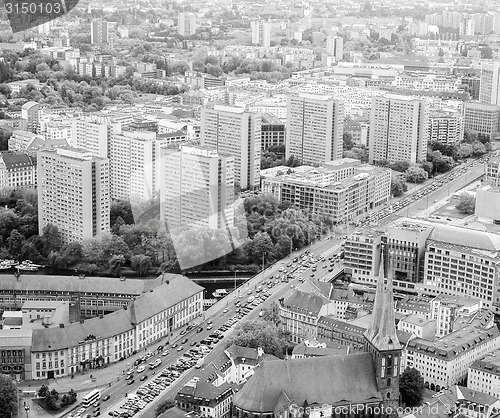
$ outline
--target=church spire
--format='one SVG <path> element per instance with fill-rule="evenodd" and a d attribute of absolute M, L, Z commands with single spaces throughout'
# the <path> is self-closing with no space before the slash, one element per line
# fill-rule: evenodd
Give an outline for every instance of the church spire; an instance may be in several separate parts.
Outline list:
<path fill-rule="evenodd" d="M 372 316 L 372 320 L 369 328 L 364 335 L 378 351 L 395 350 L 402 349 L 397 336 L 395 323 L 394 306 L 393 287 L 392 282 L 393 274 L 392 257 L 389 256 L 389 263 L 387 284 L 384 284 L 384 276 L 383 272 L 384 266 L 384 250 L 382 246 L 381 264 Z"/>

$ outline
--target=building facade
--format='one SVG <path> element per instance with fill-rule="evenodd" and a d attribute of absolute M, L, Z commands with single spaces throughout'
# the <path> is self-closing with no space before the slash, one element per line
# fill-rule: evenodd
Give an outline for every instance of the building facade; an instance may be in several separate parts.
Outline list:
<path fill-rule="evenodd" d="M 457 144 L 463 140 L 464 134 L 464 123 L 463 116 L 458 113 L 442 112 L 438 113 L 432 112 L 429 116 L 429 142 L 434 142 L 436 141 L 445 144 Z"/>
<path fill-rule="evenodd" d="M 252 41 L 252 45 L 258 45 L 265 48 L 269 48 L 271 39 L 271 23 L 263 21 L 251 21 Z"/>
<path fill-rule="evenodd" d="M 109 40 L 109 29 L 108 22 L 104 20 L 93 20 L 91 23 L 91 44 L 108 44 Z"/>
<path fill-rule="evenodd" d="M 492 105 L 500 105 L 500 63 L 496 61 L 486 62 L 482 61 L 481 66 L 480 80 L 479 101 L 482 103 Z"/>
<path fill-rule="evenodd" d="M 36 159 L 22 152 L 8 151 L 0 151 L 0 190 L 8 188 L 32 188 L 37 186 L 37 170 Z"/>
<path fill-rule="evenodd" d="M 465 102 L 464 107 L 464 128 L 486 136 L 490 138 L 494 137 L 499 132 L 500 106 L 496 105 L 486 104 L 474 102 Z"/>
<path fill-rule="evenodd" d="M 66 244 L 72 242 L 81 242 L 85 239 L 94 237 L 109 232 L 110 224 L 109 160 L 93 156 L 90 152 L 68 147 L 55 150 L 43 150 L 38 152 L 38 219 L 40 232 L 49 223 L 57 226 L 62 240 Z"/>
<path fill-rule="evenodd" d="M 286 132 L 285 123 L 279 120 L 276 116 L 269 114 L 262 114 L 261 139 L 261 150 L 263 151 L 272 146 L 285 146 L 286 136 Z"/>
<path fill-rule="evenodd" d="M 287 159 L 292 155 L 306 165 L 316 165 L 342 158 L 343 148 L 344 103 L 329 96 L 304 93 L 300 93 L 299 95 L 288 95 L 287 110 L 286 155 Z"/>
<path fill-rule="evenodd" d="M 414 99 L 406 96 L 387 95 L 372 98 L 372 104 L 370 118 L 369 159 L 370 163 L 385 160 L 392 162 L 404 160 L 414 163 L 426 160 L 428 137 L 428 104 L 423 100 Z"/>
<path fill-rule="evenodd" d="M 179 35 L 184 36 L 193 36 L 196 32 L 196 15 L 193 13 L 181 12 L 183 13 L 179 13 L 178 22 L 178 31 Z"/>

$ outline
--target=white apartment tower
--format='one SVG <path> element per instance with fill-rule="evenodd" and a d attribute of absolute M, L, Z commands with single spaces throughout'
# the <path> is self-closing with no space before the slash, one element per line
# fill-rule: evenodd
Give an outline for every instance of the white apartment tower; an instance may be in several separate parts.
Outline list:
<path fill-rule="evenodd" d="M 214 108 L 202 108 L 201 119 L 201 145 L 215 148 L 219 153 L 234 156 L 234 179 L 239 182 L 242 190 L 259 188 L 260 180 L 261 133 L 262 118 L 260 114 L 245 111 L 245 108 L 238 107 L 215 105 Z"/>
<path fill-rule="evenodd" d="M 337 62 L 343 59 L 343 38 L 339 36 L 328 36 L 326 43 L 326 51 L 329 55 L 334 56 L 335 60 L 335 62 Z"/>
<path fill-rule="evenodd" d="M 481 67 L 480 84 L 479 101 L 482 103 L 494 105 L 500 105 L 500 61 L 492 61 L 490 62 L 482 62 Z"/>
<path fill-rule="evenodd" d="M 429 130 L 428 119 L 428 104 L 424 101 L 405 96 L 393 95 L 372 97 L 372 105 L 370 118 L 369 163 L 385 160 L 392 162 L 403 160 L 415 163 L 426 159 Z"/>
<path fill-rule="evenodd" d="M 215 148 L 198 146 L 175 145 L 161 150 L 162 159 L 161 168 L 160 213 L 161 219 L 168 224 L 170 230 L 179 227 L 207 227 L 213 229 L 226 229 L 233 226 L 234 180 L 234 158 L 217 152 Z"/>
<path fill-rule="evenodd" d="M 297 95 L 289 95 L 287 103 L 286 159 L 293 155 L 307 165 L 316 165 L 342 158 L 343 152 L 344 110 L 344 103 L 329 96 L 306 93 L 301 93 Z"/>
<path fill-rule="evenodd" d="M 38 216 L 39 228 L 41 232 L 46 224 L 51 223 L 58 227 L 62 241 L 66 244 L 72 242 L 79 242 L 109 232 L 110 216 L 109 171 L 109 160 L 97 157 L 88 151 L 68 147 L 52 150 L 42 150 L 37 153 L 38 165 Z"/>
<path fill-rule="evenodd" d="M 188 13 L 182 12 L 184 13 L 179 13 L 178 28 L 178 33 L 182 36 L 191 36 L 195 34 L 196 30 L 196 15 L 193 13 Z"/>
<path fill-rule="evenodd" d="M 109 31 L 108 22 L 104 20 L 93 20 L 91 23 L 91 44 L 107 44 L 109 41 Z"/>
<path fill-rule="evenodd" d="M 271 34 L 270 36 L 271 30 L 271 24 L 267 22 L 263 21 L 251 21 L 252 39 L 252 44 L 261 46 L 262 47 L 269 48 L 270 46 Z"/>
<path fill-rule="evenodd" d="M 110 134 L 121 126 L 117 123 L 112 123 L 108 117 L 99 115 L 87 115 L 75 119 L 71 119 L 72 132 L 72 136 L 70 144 L 73 147 L 86 150 L 90 152 L 94 155 L 103 158 L 109 158 L 108 149 Z"/>

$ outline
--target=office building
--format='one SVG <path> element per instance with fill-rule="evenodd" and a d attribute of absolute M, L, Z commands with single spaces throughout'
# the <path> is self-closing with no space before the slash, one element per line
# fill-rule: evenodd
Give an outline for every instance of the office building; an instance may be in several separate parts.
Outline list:
<path fill-rule="evenodd" d="M 455 331 L 457 324 L 456 322 L 459 317 L 463 319 L 467 318 L 470 319 L 481 311 L 483 305 L 481 299 L 476 298 L 452 296 L 440 294 L 429 302 L 431 318 L 436 321 L 436 328 L 435 333 L 436 337 L 442 337 Z"/>
<path fill-rule="evenodd" d="M 36 187 L 37 183 L 37 176 L 36 159 L 23 152 L 13 151 L 0 151 L 0 190 L 4 190 L 7 188 L 15 188 Z"/>
<path fill-rule="evenodd" d="M 351 275 L 351 280 L 356 283 L 376 284 L 377 278 L 377 273 L 379 270 L 381 242 L 381 232 L 369 230 L 366 231 L 362 230 L 353 232 L 346 240 L 344 248 L 344 272 Z"/>
<path fill-rule="evenodd" d="M 92 20 L 91 25 L 91 44 L 109 44 L 109 29 L 108 22 L 104 20 Z"/>
<path fill-rule="evenodd" d="M 275 116 L 276 115 L 266 114 L 262 114 L 261 139 L 261 148 L 262 152 L 271 146 L 277 146 L 281 145 L 285 146 L 286 137 L 285 133 L 286 131 L 285 127 L 285 123 L 283 122 Z"/>
<path fill-rule="evenodd" d="M 200 139 L 201 145 L 215 148 L 220 153 L 234 157 L 234 180 L 239 183 L 242 190 L 258 188 L 260 183 L 261 137 L 261 126 L 262 120 L 261 115 L 245 111 L 244 108 L 216 105 L 212 108 L 204 107 L 201 114 L 201 132 Z"/>
<path fill-rule="evenodd" d="M 271 32 L 271 23 L 263 21 L 251 21 L 252 39 L 252 45 L 258 45 L 265 48 L 270 48 Z"/>
<path fill-rule="evenodd" d="M 40 104 L 34 101 L 30 101 L 26 103 L 21 107 L 21 118 L 27 120 L 27 130 L 34 133 L 37 133 L 38 129 L 39 122 L 39 118 Z"/>
<path fill-rule="evenodd" d="M 180 145 L 162 149 L 160 205 L 160 218 L 167 223 L 170 230 L 183 226 L 194 228 L 199 227 L 207 227 L 213 229 L 226 229 L 233 226 L 234 180 L 234 157 L 219 153 L 213 148 Z"/>
<path fill-rule="evenodd" d="M 475 102 L 465 102 L 464 107 L 464 128 L 486 136 L 491 139 L 497 134 L 499 130 L 500 106 Z"/>
<path fill-rule="evenodd" d="M 303 93 L 296 95 L 288 95 L 287 105 L 286 159 L 292 155 L 306 165 L 316 165 L 342 158 L 343 150 L 344 103 L 329 96 Z"/>
<path fill-rule="evenodd" d="M 486 170 L 484 180 L 484 184 L 500 189 L 500 156 L 491 156 L 486 164 Z"/>
<path fill-rule="evenodd" d="M 432 111 L 429 116 L 429 129 L 428 142 L 438 142 L 449 145 L 460 143 L 464 137 L 464 120 L 462 115 L 456 111 L 456 113 L 439 111 Z"/>
<path fill-rule="evenodd" d="M 296 171 L 289 174 L 278 173 L 273 177 L 267 177 L 262 180 L 262 192 L 272 194 L 280 201 L 287 201 L 298 206 L 303 209 L 309 209 L 313 214 L 329 216 L 335 224 L 348 222 L 376 207 L 386 204 L 390 197 L 390 191 L 391 173 L 389 169 L 362 164 L 358 160 L 342 159 L 316 168 L 311 167 L 306 170 Z"/>
<path fill-rule="evenodd" d="M 482 103 L 492 105 L 500 105 L 500 62 L 496 61 L 489 62 L 482 62 L 481 65 L 480 81 L 479 100 Z"/>
<path fill-rule="evenodd" d="M 326 42 L 326 51 L 327 53 L 335 58 L 335 62 L 337 62 L 343 59 L 343 38 L 339 36 L 328 36 Z"/>
<path fill-rule="evenodd" d="M 38 152 L 38 215 L 39 231 L 42 231 L 45 226 L 50 223 L 57 226 L 63 243 L 78 242 L 109 232 L 110 224 L 109 167 L 109 160 L 94 156 L 88 151 L 67 147 L 54 150 L 43 150 Z"/>
<path fill-rule="evenodd" d="M 370 116 L 369 163 L 385 160 L 392 162 L 404 160 L 414 163 L 426 160 L 428 136 L 428 104 L 424 101 L 405 96 L 393 95 L 372 97 L 372 106 Z"/>
<path fill-rule="evenodd" d="M 193 13 L 189 13 L 183 12 L 179 13 L 178 22 L 178 31 L 179 35 L 184 36 L 193 36 L 196 32 L 196 15 Z"/>

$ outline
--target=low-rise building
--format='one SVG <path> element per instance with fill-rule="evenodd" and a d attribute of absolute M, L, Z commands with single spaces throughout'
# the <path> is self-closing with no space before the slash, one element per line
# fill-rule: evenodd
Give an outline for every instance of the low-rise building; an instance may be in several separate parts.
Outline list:
<path fill-rule="evenodd" d="M 344 272 L 351 274 L 352 281 L 357 283 L 376 284 L 376 276 L 379 269 L 380 257 L 381 239 L 382 233 L 377 231 L 368 230 L 354 231 L 347 239 L 344 246 Z"/>
<path fill-rule="evenodd" d="M 33 157 L 23 152 L 11 151 L 0 151 L 0 189 L 13 188 L 23 188 L 28 187 L 33 188 L 37 186 L 37 169 L 36 158 Z"/>
<path fill-rule="evenodd" d="M 482 392 L 500 399 L 500 351 L 496 350 L 485 355 L 477 360 L 469 367 L 467 385 L 469 389 Z"/>
<path fill-rule="evenodd" d="M 436 321 L 432 319 L 421 316 L 410 314 L 401 319 L 398 323 L 397 329 L 414 335 L 425 340 L 433 340 L 435 336 L 436 326 Z"/>
<path fill-rule="evenodd" d="M 486 170 L 484 180 L 485 184 L 496 188 L 500 188 L 500 156 L 491 156 L 486 165 Z"/>

